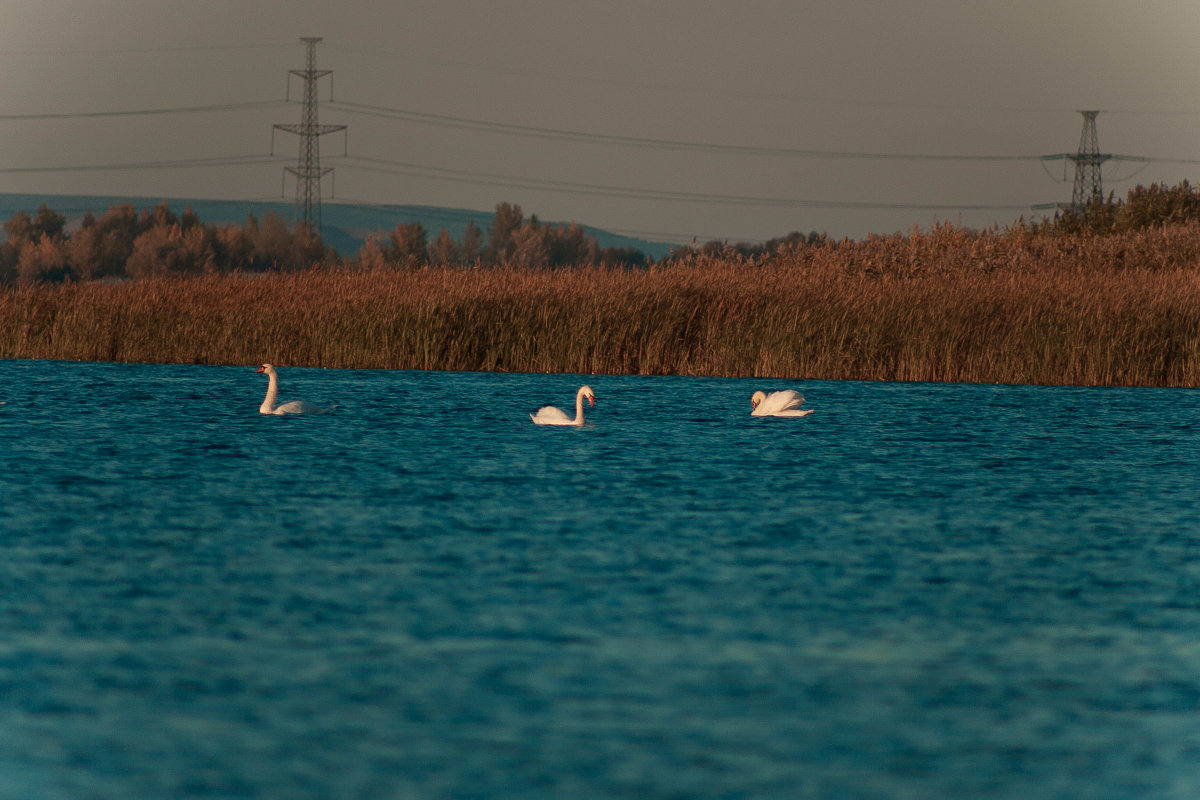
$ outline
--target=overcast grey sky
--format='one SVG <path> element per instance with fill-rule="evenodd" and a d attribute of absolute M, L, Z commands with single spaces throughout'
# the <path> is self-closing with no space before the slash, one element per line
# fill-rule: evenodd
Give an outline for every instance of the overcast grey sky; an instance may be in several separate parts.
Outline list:
<path fill-rule="evenodd" d="M 359 0 L 0 0 L 0 192 L 123 195 L 259 200 L 295 197 L 281 167 L 297 160 L 297 137 L 276 133 L 272 160 L 272 123 L 299 123 L 302 84 L 287 73 L 304 67 L 303 36 L 321 36 L 317 67 L 334 71 L 321 85 L 320 122 L 349 128 L 321 139 L 322 164 L 336 169 L 323 186 L 325 201 L 437 205 L 489 211 L 505 200 L 545 220 L 574 221 L 654 239 L 760 241 L 795 230 L 853 237 L 901 231 L 943 220 L 978 227 L 1048 213 L 1029 206 L 1070 199 L 1073 166 L 1036 157 L 1078 149 L 1083 109 L 1097 109 L 1101 151 L 1152 158 L 1151 162 L 1107 162 L 1104 187 L 1121 195 L 1134 184 L 1200 179 L 1200 7 L 1192 0 L 1045 0 L 1013 2 L 839 0 L 631 1 Z"/>

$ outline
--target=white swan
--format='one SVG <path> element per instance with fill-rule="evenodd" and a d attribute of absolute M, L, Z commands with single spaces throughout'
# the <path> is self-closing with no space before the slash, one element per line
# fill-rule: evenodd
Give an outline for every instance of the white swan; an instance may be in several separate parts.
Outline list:
<path fill-rule="evenodd" d="M 539 408 L 536 414 L 529 414 L 534 424 L 543 425 L 566 426 L 582 426 L 584 422 L 583 402 L 585 397 L 590 405 L 594 406 L 594 394 L 592 389 L 585 385 L 578 390 L 576 396 L 576 414 L 573 420 L 563 411 L 555 406 L 546 406 Z"/>
<path fill-rule="evenodd" d="M 800 404 L 804 402 L 804 396 L 792 390 L 783 390 L 767 394 L 762 391 L 756 391 L 752 396 L 752 416 L 801 417 L 812 413 L 812 409 L 799 409 Z"/>
<path fill-rule="evenodd" d="M 276 400 L 278 392 L 278 378 L 276 370 L 271 364 L 262 364 L 255 373 L 266 373 L 269 379 L 269 383 L 266 395 L 259 409 L 260 413 L 270 415 L 299 414 L 323 414 L 332 411 L 337 405 L 323 408 L 306 401 L 291 401 L 276 405 Z"/>

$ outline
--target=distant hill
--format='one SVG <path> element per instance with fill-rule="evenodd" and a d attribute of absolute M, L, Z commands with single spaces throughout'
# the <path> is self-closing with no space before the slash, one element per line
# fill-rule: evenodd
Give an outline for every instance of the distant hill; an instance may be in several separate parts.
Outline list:
<path fill-rule="evenodd" d="M 344 257 L 356 255 L 368 236 L 388 234 L 398 223 L 422 223 L 431 241 L 443 228 L 455 239 L 461 239 L 470 220 L 485 234 L 493 219 L 494 212 L 411 205 L 361 205 L 326 202 L 322 204 L 322 237 L 327 246 L 334 248 Z M 250 213 L 261 221 L 266 213 L 273 212 L 289 222 L 293 219 L 294 204 L 289 202 L 234 201 L 176 198 L 9 194 L 0 194 L 0 221 L 6 221 L 22 211 L 32 214 L 42 204 L 65 216 L 70 232 L 89 209 L 97 218 L 110 208 L 128 202 L 139 211 L 152 208 L 165 200 L 176 214 L 190 207 L 205 224 L 243 224 Z M 635 248 L 655 260 L 670 253 L 673 245 L 624 236 L 584 225 L 584 229 L 603 247 Z M 553 221 L 542 220 L 548 224 L 559 224 Z"/>

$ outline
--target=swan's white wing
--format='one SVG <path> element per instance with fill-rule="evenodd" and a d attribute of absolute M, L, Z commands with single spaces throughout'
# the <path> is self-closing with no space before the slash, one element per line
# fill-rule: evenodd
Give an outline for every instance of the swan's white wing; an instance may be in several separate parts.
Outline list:
<path fill-rule="evenodd" d="M 799 407 L 804 401 L 804 396 L 797 392 L 792 390 L 783 390 L 773 393 L 768 399 L 768 403 L 778 411 L 799 409 Z"/>
<path fill-rule="evenodd" d="M 564 412 L 559 408 L 552 406 L 546 406 L 539 409 L 536 413 L 530 415 L 533 422 L 539 425 L 568 425 L 573 424 L 573 420 Z"/>
<path fill-rule="evenodd" d="M 752 411 L 753 416 L 775 416 L 784 411 L 799 410 L 799 406 L 804 402 L 804 396 L 792 390 L 783 390 L 771 393 Z"/>

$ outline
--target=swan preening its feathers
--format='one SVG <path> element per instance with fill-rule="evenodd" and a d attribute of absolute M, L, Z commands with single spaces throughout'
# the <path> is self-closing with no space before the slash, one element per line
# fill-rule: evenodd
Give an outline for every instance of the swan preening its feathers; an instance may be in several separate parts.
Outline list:
<path fill-rule="evenodd" d="M 580 388 L 576 395 L 576 411 L 574 419 L 568 417 L 566 413 L 560 409 L 553 406 L 545 406 L 541 408 L 534 414 L 530 414 L 532 421 L 539 425 L 566 426 L 582 426 L 584 422 L 583 402 L 585 397 L 591 406 L 594 406 L 594 391 L 586 385 Z"/>
<path fill-rule="evenodd" d="M 309 402 L 300 400 L 287 402 L 276 405 L 278 390 L 278 376 L 275 368 L 270 364 L 263 364 L 255 372 L 268 374 L 269 382 L 267 392 L 259 410 L 261 414 L 272 415 L 299 414 L 323 414 L 332 411 L 337 405 L 324 408 Z"/>
<path fill-rule="evenodd" d="M 792 390 L 783 390 L 767 394 L 762 391 L 756 391 L 752 396 L 752 416 L 801 417 L 812 413 L 812 409 L 800 409 L 800 405 L 804 402 L 804 396 Z"/>

